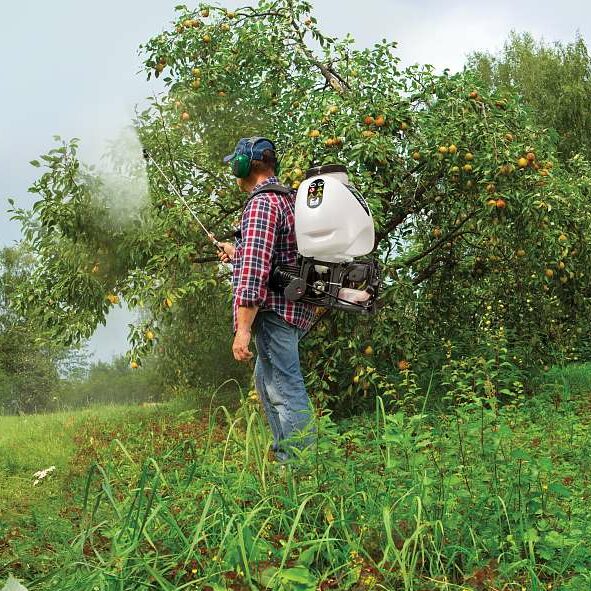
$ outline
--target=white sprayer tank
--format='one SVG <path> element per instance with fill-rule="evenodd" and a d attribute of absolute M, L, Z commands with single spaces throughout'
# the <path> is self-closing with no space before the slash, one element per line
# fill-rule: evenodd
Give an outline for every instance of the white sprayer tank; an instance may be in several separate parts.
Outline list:
<path fill-rule="evenodd" d="M 302 256 L 316 259 L 320 261 L 337 263 L 350 261 L 355 257 L 369 254 L 373 250 L 375 237 L 373 218 L 365 200 L 357 190 L 349 182 L 345 166 L 327 165 L 308 170 L 306 178 L 298 188 L 295 206 L 295 228 L 298 251 Z"/>

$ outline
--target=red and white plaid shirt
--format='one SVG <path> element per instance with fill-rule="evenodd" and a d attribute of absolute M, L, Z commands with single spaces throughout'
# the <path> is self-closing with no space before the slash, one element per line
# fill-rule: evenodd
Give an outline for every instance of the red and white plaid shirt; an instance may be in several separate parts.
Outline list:
<path fill-rule="evenodd" d="M 281 293 L 269 289 L 268 284 L 272 261 L 276 264 L 295 264 L 297 255 L 297 249 L 294 222 L 295 192 L 288 195 L 269 192 L 256 195 L 247 202 L 240 221 L 241 237 L 236 239 L 232 281 L 233 289 L 233 304 L 234 332 L 237 328 L 237 312 L 239 306 L 257 306 L 261 309 L 269 309 L 274 311 L 289 323 L 305 330 L 309 329 L 313 323 L 315 315 L 313 305 L 290 301 Z M 253 192 L 271 183 L 280 183 L 274 175 L 255 186 Z"/>

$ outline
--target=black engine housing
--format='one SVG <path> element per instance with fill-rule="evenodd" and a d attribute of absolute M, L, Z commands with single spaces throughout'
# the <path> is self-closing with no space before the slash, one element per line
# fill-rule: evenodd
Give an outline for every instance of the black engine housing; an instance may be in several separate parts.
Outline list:
<path fill-rule="evenodd" d="M 269 284 L 272 290 L 283 292 L 288 300 L 305 302 L 319 307 L 334 308 L 366 314 L 371 314 L 377 310 L 377 298 L 380 286 L 379 267 L 374 259 L 362 259 L 341 263 L 324 262 L 299 255 L 295 265 L 278 265 L 273 268 Z M 369 298 L 362 302 L 351 302 L 339 297 L 339 293 L 342 288 L 347 288 L 365 291 L 369 294 Z"/>

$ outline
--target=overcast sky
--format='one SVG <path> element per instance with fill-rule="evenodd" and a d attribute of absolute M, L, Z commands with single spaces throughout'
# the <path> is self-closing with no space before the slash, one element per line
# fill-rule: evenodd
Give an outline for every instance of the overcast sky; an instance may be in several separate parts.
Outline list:
<path fill-rule="evenodd" d="M 0 246 L 12 244 L 19 239 L 19 227 L 8 220 L 6 198 L 13 195 L 21 206 L 30 206 L 33 201 L 26 191 L 39 171 L 27 163 L 52 146 L 52 136 L 79 137 L 82 142 L 82 153 L 91 159 L 100 153 L 104 140 L 114 136 L 130 121 L 134 106 L 156 89 L 139 73 L 138 45 L 162 30 L 172 18 L 177 1 L 161 0 L 55 0 L 15 1 L 3 0 L 0 22 L 0 54 L 2 58 L 2 82 L 0 90 Z M 467 53 L 477 50 L 499 51 L 510 30 L 527 31 L 547 41 L 572 41 L 578 30 L 587 41 L 591 38 L 591 4 L 583 0 L 566 0 L 559 3 L 540 0 L 498 0 L 491 2 L 440 0 L 315 0 L 315 13 L 322 29 L 330 35 L 353 34 L 360 47 L 369 46 L 383 38 L 397 40 L 402 64 L 429 63 L 440 69 L 461 70 Z M 100 327 L 91 344 L 97 358 L 106 359 L 125 350 L 129 314 L 119 311 L 111 316 L 106 329 Z M 224 6 L 235 8 L 245 2 L 227 1 Z"/>

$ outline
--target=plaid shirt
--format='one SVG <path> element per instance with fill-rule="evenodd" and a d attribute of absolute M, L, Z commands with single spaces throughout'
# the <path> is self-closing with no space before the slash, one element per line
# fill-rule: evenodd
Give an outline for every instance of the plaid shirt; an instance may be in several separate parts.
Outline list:
<path fill-rule="evenodd" d="M 267 287 L 272 264 L 295 264 L 297 255 L 297 250 L 294 221 L 295 194 L 289 196 L 270 192 L 257 195 L 247 201 L 240 221 L 241 237 L 236 239 L 236 250 L 233 262 L 233 302 L 234 332 L 237 328 L 237 312 L 239 306 L 257 306 L 261 309 L 269 309 L 274 311 L 289 323 L 305 330 L 310 329 L 314 319 L 314 307 L 309 304 L 287 300 L 283 293 L 275 292 Z M 255 186 L 253 192 L 267 184 L 280 182 L 274 175 Z"/>

